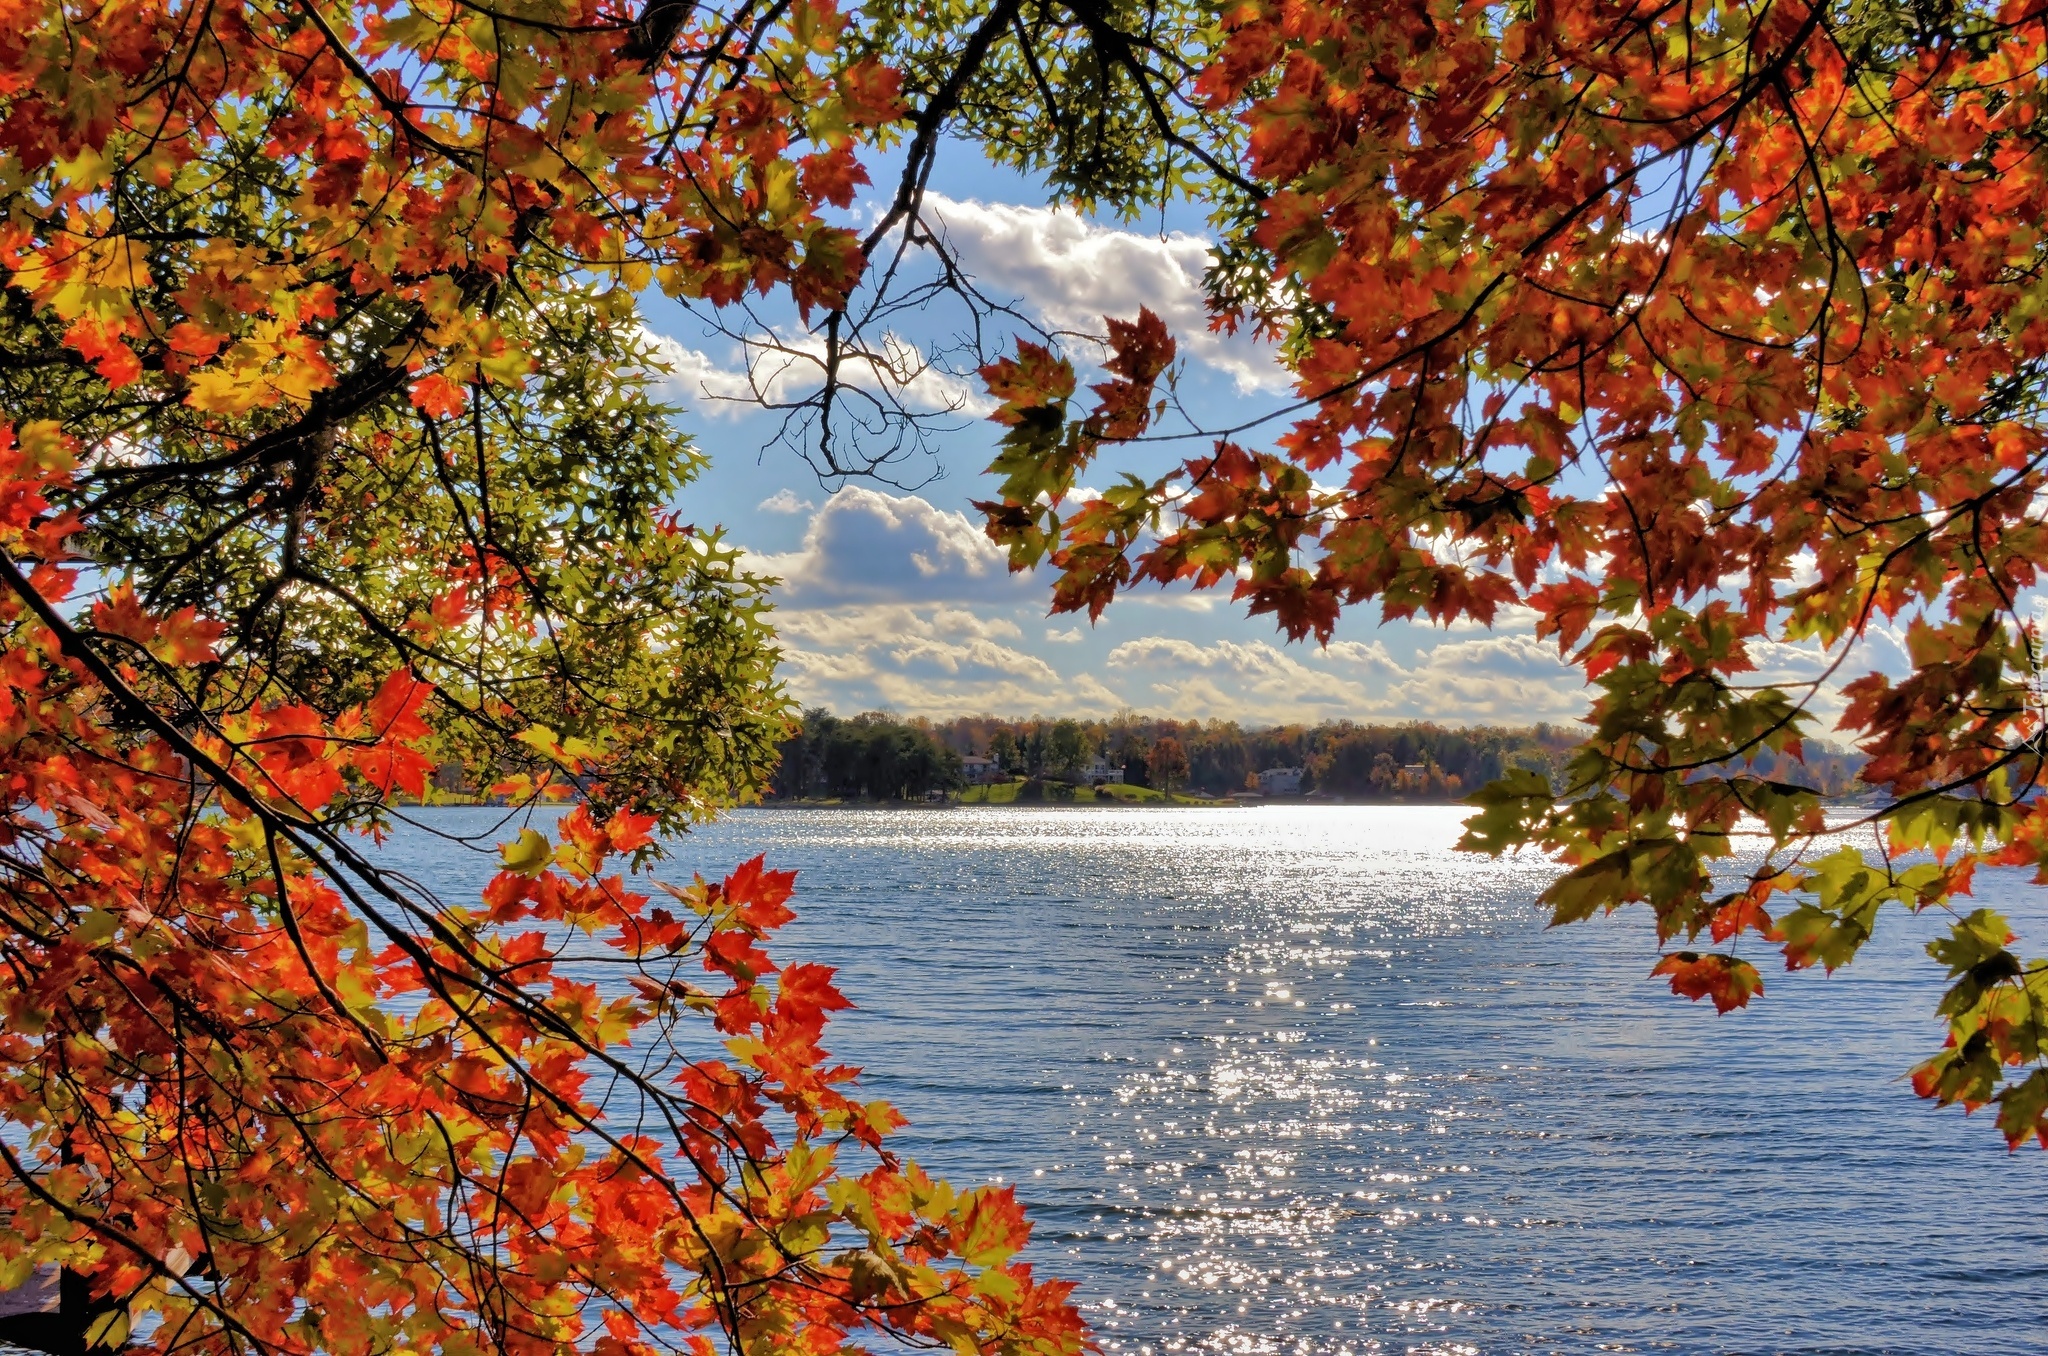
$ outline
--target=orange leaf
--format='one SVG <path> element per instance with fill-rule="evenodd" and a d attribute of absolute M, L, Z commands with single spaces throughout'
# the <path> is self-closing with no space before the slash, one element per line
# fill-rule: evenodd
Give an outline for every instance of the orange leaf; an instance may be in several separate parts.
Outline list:
<path fill-rule="evenodd" d="M 1736 957 L 1715 953 L 1678 952 L 1664 956 L 1652 970 L 1652 976 L 1669 976 L 1672 993 L 1694 1001 L 1710 997 L 1720 1013 L 1746 1006 L 1750 998 L 1763 990 L 1762 981 L 1754 967 Z"/>

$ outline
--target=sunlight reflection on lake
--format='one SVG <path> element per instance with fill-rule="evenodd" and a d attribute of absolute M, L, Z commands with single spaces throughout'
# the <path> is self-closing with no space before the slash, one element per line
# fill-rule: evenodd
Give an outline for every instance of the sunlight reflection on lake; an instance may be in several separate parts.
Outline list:
<path fill-rule="evenodd" d="M 1107 1352 L 2020 1351 L 2037 1349 L 2048 1306 L 2048 1160 L 2006 1153 L 1989 1123 L 1926 1108 L 1897 1077 L 1936 1043 L 1937 974 L 1919 950 L 1934 923 L 1896 914 L 1862 961 L 1836 978 L 1765 969 L 1767 992 L 1754 1010 L 1719 1019 L 1647 979 L 1653 948 L 1641 917 L 1548 932 L 1530 902 L 1550 873 L 1544 862 L 1478 859 L 1452 851 L 1462 812 L 1448 807 L 961 808 L 743 811 L 678 843 L 674 871 L 717 875 L 753 852 L 800 870 L 800 911 L 777 952 L 834 963 L 859 1010 L 836 1021 L 829 1044 L 912 1119 L 905 1151 L 959 1179 L 1017 1181 L 1037 1223 L 1039 1267 L 1071 1278 Z M 491 867 L 403 830 L 388 850 L 450 894 L 479 886 Z M 2036 893 L 1992 873 L 1982 890 L 2036 944 L 2048 938 Z M 441 811 L 436 825 L 483 824 L 482 812 Z"/>

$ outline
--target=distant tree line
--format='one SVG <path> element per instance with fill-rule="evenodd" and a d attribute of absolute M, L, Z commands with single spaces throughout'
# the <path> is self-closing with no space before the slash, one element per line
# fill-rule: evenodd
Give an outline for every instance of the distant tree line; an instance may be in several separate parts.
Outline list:
<path fill-rule="evenodd" d="M 984 755 L 1017 776 L 1061 776 L 1098 758 L 1122 770 L 1126 783 L 1223 795 L 1255 787 L 1258 772 L 1283 766 L 1303 769 L 1303 791 L 1350 798 L 1450 799 L 1462 795 L 1516 763 L 1552 772 L 1562 752 L 1576 742 L 1568 732 L 1555 727 L 1453 727 L 1422 723 L 1381 726 L 1343 722 L 1250 728 L 1228 721 L 1181 721 L 1126 712 L 1106 720 L 963 718 L 934 725 L 935 734 L 959 753 Z"/>
<path fill-rule="evenodd" d="M 1563 789 L 1566 760 L 1582 736 L 1562 726 L 1451 726 L 1425 722 L 1384 725 L 1332 722 L 1251 728 L 1227 721 L 1182 721 L 1125 713 L 1102 719 L 965 717 L 939 722 L 872 712 L 845 719 L 813 708 L 784 743 L 773 794 L 781 798 L 919 799 L 963 785 L 962 758 L 987 757 L 1011 777 L 1070 778 L 1099 761 L 1120 769 L 1127 784 L 1222 796 L 1255 787 L 1260 770 L 1300 767 L 1303 792 L 1349 799 L 1448 800 L 1460 798 L 1516 766 L 1542 771 Z M 1862 755 L 1808 748 L 1805 765 L 1765 751 L 1746 770 L 1764 779 L 1808 785 L 1832 797 L 1856 792 Z"/>
<path fill-rule="evenodd" d="M 939 737 L 928 720 L 902 720 L 884 713 L 868 713 L 842 719 L 819 707 L 806 711 L 791 736 L 780 745 L 781 758 L 771 786 L 775 797 L 788 799 L 920 800 L 962 784 L 960 752 Z"/>

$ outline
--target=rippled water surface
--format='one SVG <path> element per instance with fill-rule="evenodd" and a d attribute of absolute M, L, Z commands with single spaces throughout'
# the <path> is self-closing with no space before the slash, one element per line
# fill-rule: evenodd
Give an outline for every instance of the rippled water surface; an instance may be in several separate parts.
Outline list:
<path fill-rule="evenodd" d="M 1898 1076 L 1931 1047 L 1938 977 L 1919 949 L 1933 923 L 1898 915 L 1855 967 L 1834 978 L 1766 972 L 1767 993 L 1754 1010 L 1719 1019 L 1647 979 L 1652 939 L 1626 919 L 1548 932 L 1530 903 L 1546 868 L 1456 854 L 1457 809 L 1240 807 L 742 811 L 678 844 L 676 869 L 716 875 L 755 851 L 800 871 L 800 911 L 777 954 L 832 962 L 859 1010 L 836 1021 L 829 1044 L 913 1120 L 904 1147 L 959 1180 L 1017 1181 L 1036 1221 L 1039 1266 L 1071 1278 L 1107 1352 L 2048 1352 L 2048 1154 L 2007 1154 L 1991 1125 L 1920 1104 Z M 390 852 L 436 887 L 475 889 L 489 867 L 407 830 Z M 1994 878 L 1981 892 L 2044 937 L 2048 914 L 2032 890 Z M 473 811 L 430 816 L 442 829 L 484 824 Z"/>

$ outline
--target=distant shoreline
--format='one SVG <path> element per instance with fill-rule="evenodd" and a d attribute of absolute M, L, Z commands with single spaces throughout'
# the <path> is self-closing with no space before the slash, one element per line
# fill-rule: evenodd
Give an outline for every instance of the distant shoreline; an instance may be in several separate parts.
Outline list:
<path fill-rule="evenodd" d="M 1147 788 L 1127 788 L 1151 794 L 1095 796 L 1077 787 L 1071 794 L 1029 798 L 1020 796 L 992 799 L 951 791 L 943 799 L 921 800 L 844 798 L 782 798 L 763 800 L 732 808 L 804 810 L 868 809 L 888 811 L 942 808 L 1103 808 L 1109 806 L 1170 809 L 1275 806 L 1284 807 L 1369 808 L 1437 806 L 1472 808 L 1463 797 L 1385 797 L 1264 796 L 1254 793 L 1218 797 L 1176 792 L 1171 798 Z M 1822 806 L 1839 811 L 1881 808 L 1881 802 L 1868 796 L 1822 797 Z M 969 792 L 994 788 L 968 788 Z"/>
<path fill-rule="evenodd" d="M 1094 798 L 1085 796 L 992 801 L 951 796 L 939 800 L 795 799 L 764 800 L 737 808 L 804 810 L 869 809 L 873 810 L 1031 808 L 1086 809 L 1110 807 L 1176 809 L 1272 806 L 1345 808 L 1411 806 L 1462 806 L 1460 799 L 1399 799 L 1239 796 L 1205 797 L 1178 795 L 1172 798 Z"/>

